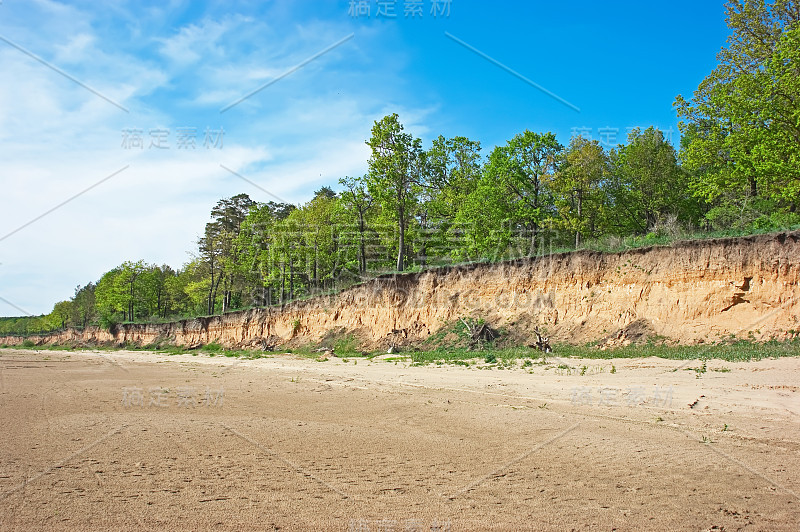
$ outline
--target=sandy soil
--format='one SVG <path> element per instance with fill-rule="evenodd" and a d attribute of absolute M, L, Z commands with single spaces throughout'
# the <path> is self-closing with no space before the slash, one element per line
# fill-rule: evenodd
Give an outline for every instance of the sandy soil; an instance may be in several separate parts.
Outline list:
<path fill-rule="evenodd" d="M 652 359 L 620 360 L 610 361 L 549 359 L 551 364 L 508 370 L 449 367 L 410 367 L 402 361 L 314 361 L 286 355 L 252 361 L 184 355 L 168 356 L 137 352 L 47 352 L 0 350 L 0 529 L 115 529 L 406 530 L 799 530 L 800 524 L 800 358 L 741 363 L 710 361 L 705 374 L 692 370 L 702 364 Z"/>

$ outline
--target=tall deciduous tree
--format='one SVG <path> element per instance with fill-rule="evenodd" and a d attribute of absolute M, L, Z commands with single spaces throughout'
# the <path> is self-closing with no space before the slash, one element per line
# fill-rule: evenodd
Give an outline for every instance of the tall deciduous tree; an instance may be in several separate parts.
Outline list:
<path fill-rule="evenodd" d="M 366 250 L 367 242 L 367 219 L 374 205 L 374 197 L 369 193 L 368 186 L 368 179 L 366 175 L 358 178 L 347 177 L 340 179 L 339 183 L 346 188 L 341 194 L 341 198 L 344 208 L 355 218 L 358 236 L 357 248 L 358 272 L 362 277 L 367 275 L 367 254 Z"/>
<path fill-rule="evenodd" d="M 637 128 L 630 132 L 627 145 L 620 147 L 615 158 L 616 179 L 610 189 L 613 195 L 620 232 L 645 233 L 654 227 L 659 220 L 671 215 L 685 222 L 691 221 L 693 213 L 686 183 L 686 174 L 679 166 L 675 149 L 665 140 L 663 132 L 653 127 L 642 131 Z"/>
<path fill-rule="evenodd" d="M 583 237 L 597 236 L 604 203 L 604 194 L 603 183 L 609 172 L 609 161 L 604 149 L 597 140 L 591 141 L 578 136 L 572 139 L 563 159 L 560 169 L 553 176 L 551 187 L 554 194 L 559 217 L 559 224 L 574 234 L 575 248 L 579 247 Z"/>
<path fill-rule="evenodd" d="M 96 293 L 96 284 L 89 283 L 83 287 L 77 286 L 73 297 L 72 322 L 76 325 L 84 328 L 97 319 Z"/>
<path fill-rule="evenodd" d="M 73 311 L 73 301 L 62 301 L 55 304 L 50 316 L 52 319 L 52 325 L 63 329 L 67 327 L 67 325 L 73 325 L 71 318 Z"/>
<path fill-rule="evenodd" d="M 96 293 L 97 307 L 104 320 L 109 321 L 115 321 L 114 315 L 118 312 L 122 312 L 122 320 L 134 321 L 137 315 L 136 311 L 138 299 L 141 295 L 139 292 L 141 275 L 146 271 L 147 267 L 143 260 L 135 261 L 127 261 L 103 275 L 97 285 Z"/>
<path fill-rule="evenodd" d="M 680 127 L 683 134 L 681 157 L 692 178 L 691 186 L 695 195 L 709 203 L 707 219 L 719 226 L 749 225 L 765 214 L 796 213 L 800 208 L 800 103 L 800 2 L 793 0 L 729 0 L 726 5 L 728 25 L 732 32 L 727 45 L 718 55 L 719 64 L 703 81 L 690 100 L 678 95 L 675 105 L 682 120 Z"/>
<path fill-rule="evenodd" d="M 422 255 L 442 259 L 452 257 L 465 229 L 456 225 L 456 219 L 459 211 L 472 193 L 477 189 L 481 177 L 482 167 L 480 143 L 460 136 L 447 139 L 441 135 L 434 139 L 430 148 L 426 153 L 424 179 L 420 181 L 421 189 L 421 204 L 420 225 L 426 227 L 428 233 L 423 241 Z"/>
<path fill-rule="evenodd" d="M 293 205 L 271 202 L 263 204 L 258 204 L 250 209 L 249 213 L 243 222 L 236 240 L 237 254 L 237 261 L 239 274 L 250 286 L 249 303 L 257 305 L 272 305 L 275 301 L 276 288 L 281 283 L 280 270 L 276 262 L 277 252 L 280 236 L 277 231 L 278 223 L 285 219 L 297 208 Z"/>
<path fill-rule="evenodd" d="M 544 222 L 553 215 L 552 197 L 545 184 L 555 171 L 563 147 L 557 140 L 553 133 L 535 133 L 527 130 L 511 139 L 505 146 L 496 147 L 490 155 L 481 183 L 470 202 L 474 209 L 480 205 L 482 197 L 489 202 L 484 203 L 484 208 L 498 210 L 491 218 L 496 222 L 507 225 L 507 231 L 518 232 L 523 230 L 529 234 L 528 253 L 535 254 L 537 250 L 537 240 Z"/>
<path fill-rule="evenodd" d="M 396 270 L 401 271 L 405 269 L 406 243 L 406 235 L 415 204 L 417 184 L 415 179 L 422 160 L 421 140 L 405 132 L 397 114 L 391 114 L 374 123 L 371 137 L 367 142 L 372 152 L 369 161 L 368 188 L 370 193 L 381 205 L 386 212 L 393 213 L 398 232 Z"/>

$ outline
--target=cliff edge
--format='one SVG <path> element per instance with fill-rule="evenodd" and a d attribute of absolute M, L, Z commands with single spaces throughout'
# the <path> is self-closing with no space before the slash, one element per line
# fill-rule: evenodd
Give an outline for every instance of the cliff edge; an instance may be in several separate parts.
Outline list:
<path fill-rule="evenodd" d="M 294 345 L 314 343 L 332 335 L 354 335 L 366 349 L 423 341 L 442 327 L 462 317 L 481 318 L 505 332 L 507 338 L 521 344 L 531 342 L 535 326 L 547 331 L 553 340 L 578 344 L 598 340 L 612 345 L 655 336 L 685 344 L 700 343 L 735 337 L 762 340 L 787 338 L 800 328 L 800 231 L 737 238 L 680 242 L 668 247 L 652 247 L 613 253 L 582 251 L 489 264 L 473 264 L 436 269 L 424 272 L 382 276 L 336 294 L 290 303 L 281 308 L 255 309 L 163 324 L 124 324 L 109 331 L 97 328 L 65 331 L 33 338 L 36 343 L 93 342 L 150 344 L 162 341 L 191 347 L 216 341 L 227 347 L 256 348 L 267 343 Z M 14 346 L 24 339 L 6 336 L 0 342 Z"/>

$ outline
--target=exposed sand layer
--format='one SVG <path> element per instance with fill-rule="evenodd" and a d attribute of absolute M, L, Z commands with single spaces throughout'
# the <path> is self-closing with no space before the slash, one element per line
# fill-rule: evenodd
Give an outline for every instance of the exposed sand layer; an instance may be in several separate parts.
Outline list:
<path fill-rule="evenodd" d="M 584 251 L 492 264 L 477 264 L 378 278 L 335 295 L 296 302 L 281 308 L 257 309 L 164 324 L 125 324 L 109 331 L 91 327 L 82 332 L 72 330 L 39 338 L 38 343 L 69 342 L 93 342 L 149 344 L 163 342 L 189 346 L 218 342 L 227 347 L 259 348 L 265 344 L 309 344 L 332 334 L 353 334 L 367 349 L 423 341 L 445 325 L 466 316 L 484 319 L 492 326 L 507 331 L 511 343 L 526 344 L 534 339 L 534 329 L 541 326 L 555 340 L 578 343 L 609 338 L 612 343 L 624 343 L 637 336 L 659 336 L 681 343 L 702 343 L 733 336 L 760 340 L 786 338 L 800 328 L 800 231 L 728 239 L 682 242 L 669 247 L 642 248 L 614 254 Z M 0 338 L 0 343 L 19 345 L 23 338 Z"/>
<path fill-rule="evenodd" d="M 332 359 L 323 363 L 286 355 L 251 361 L 185 355 L 168 356 L 139 352 L 47 352 L 0 350 L 0 527 L 4 530 L 161 529 L 358 530 L 799 530 L 800 521 L 800 357 L 738 364 L 711 360 L 702 374 L 699 363 L 650 359 L 602 361 L 549 358 L 550 365 L 503 371 L 456 367 L 409 367 L 405 362 Z"/>

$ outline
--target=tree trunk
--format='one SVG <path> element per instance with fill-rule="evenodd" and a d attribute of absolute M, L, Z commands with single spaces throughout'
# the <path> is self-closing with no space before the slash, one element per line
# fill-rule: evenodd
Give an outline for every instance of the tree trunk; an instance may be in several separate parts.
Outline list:
<path fill-rule="evenodd" d="M 282 265 L 281 280 L 281 289 L 280 304 L 283 305 L 285 301 L 285 282 L 286 266 L 285 261 Z"/>
<path fill-rule="evenodd" d="M 579 190 L 577 193 L 577 206 L 578 224 L 580 224 L 582 217 L 582 196 Z M 579 227 L 576 227 L 575 240 L 575 247 L 577 250 L 580 245 L 580 231 Z"/>
<path fill-rule="evenodd" d="M 314 247 L 313 268 L 314 285 L 315 291 L 319 291 L 319 286 L 318 263 L 318 245 L 315 241 Z"/>
<path fill-rule="evenodd" d="M 365 230 L 364 217 L 363 212 L 359 212 L 359 223 L 360 243 L 360 247 L 359 251 L 360 255 L 359 260 L 359 272 L 361 276 L 365 276 L 367 270 L 366 266 L 365 245 L 365 238 L 364 234 Z"/>
<path fill-rule="evenodd" d="M 131 283 L 130 296 L 129 304 L 129 308 L 130 322 L 134 321 L 134 301 L 135 293 L 134 282 L 132 279 Z"/>
<path fill-rule="evenodd" d="M 290 301 L 294 299 L 294 280 L 293 276 L 294 272 L 293 267 L 293 260 L 294 259 L 290 258 L 290 276 L 289 280 L 290 284 L 289 291 L 289 299 Z"/>
<path fill-rule="evenodd" d="M 402 207 L 398 210 L 399 228 L 399 234 L 398 253 L 396 266 L 396 270 L 400 272 L 404 271 L 405 236 L 404 210 Z"/>
<path fill-rule="evenodd" d="M 222 279 L 218 276 L 217 280 L 216 285 L 213 286 L 211 302 L 211 309 L 209 315 L 213 315 L 215 311 L 216 303 L 216 299 L 219 286 L 220 283 Z"/>
<path fill-rule="evenodd" d="M 211 272 L 211 283 L 209 289 L 207 304 L 207 315 L 212 315 L 213 313 L 214 288 L 215 284 L 215 277 L 212 263 Z"/>

